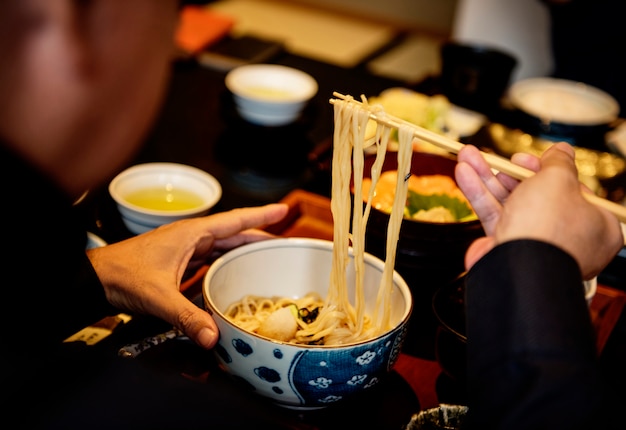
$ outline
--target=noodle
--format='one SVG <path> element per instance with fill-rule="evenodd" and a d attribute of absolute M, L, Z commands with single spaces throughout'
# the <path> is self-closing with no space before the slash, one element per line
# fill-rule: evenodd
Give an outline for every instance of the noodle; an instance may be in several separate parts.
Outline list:
<path fill-rule="evenodd" d="M 328 292 L 323 302 L 318 298 L 312 300 L 312 295 L 300 299 L 268 298 L 249 296 L 230 306 L 225 314 L 235 323 L 247 330 L 256 331 L 271 313 L 281 308 L 293 304 L 300 310 L 319 312 L 316 319 L 309 323 L 298 319 L 298 328 L 290 342 L 297 343 L 333 345 L 350 343 L 375 337 L 393 327 L 390 312 L 396 249 L 407 195 L 412 149 L 413 132 L 409 125 L 398 126 L 398 175 L 394 202 L 390 215 L 387 233 L 386 258 L 372 315 L 366 314 L 364 297 L 365 233 L 375 187 L 380 176 L 391 133 L 391 127 L 377 123 L 375 136 L 376 158 L 371 169 L 371 185 L 368 198 L 364 206 L 362 197 L 365 136 L 371 110 L 376 110 L 378 115 L 384 115 L 381 106 L 368 106 L 367 101 L 363 96 L 363 104 L 353 103 L 351 98 L 334 103 L 334 124 L 332 164 L 331 209 L 334 224 L 332 261 Z M 350 301 L 348 292 L 347 271 L 350 260 L 350 249 L 354 259 L 355 288 L 354 306 Z M 350 193 L 352 183 L 354 192 Z"/>

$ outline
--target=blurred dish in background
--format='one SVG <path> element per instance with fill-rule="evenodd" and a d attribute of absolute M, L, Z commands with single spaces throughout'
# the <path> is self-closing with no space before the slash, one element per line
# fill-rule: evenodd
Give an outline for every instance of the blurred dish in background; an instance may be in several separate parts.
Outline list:
<path fill-rule="evenodd" d="M 623 120 L 616 125 L 615 128 L 607 133 L 606 138 L 607 145 L 609 149 L 620 154 L 624 157 L 626 157 L 626 120 Z"/>
<path fill-rule="evenodd" d="M 454 105 L 443 95 L 429 96 L 403 87 L 394 87 L 383 91 L 377 96 L 369 97 L 367 102 L 371 105 L 380 104 L 386 113 L 394 116 L 434 132 L 456 140 L 462 137 L 470 136 L 476 133 L 487 121 L 485 116 L 477 112 Z M 436 147 L 430 143 L 414 140 L 414 149 L 428 152 L 448 154 L 446 152 Z M 376 125 L 374 121 L 370 121 L 366 135 L 370 139 L 375 134 Z M 397 150 L 393 143 L 397 144 L 397 138 L 392 134 L 389 150 Z"/>
<path fill-rule="evenodd" d="M 441 46 L 441 68 L 440 83 L 443 93 L 454 103 L 460 106 L 488 114 L 499 108 L 500 100 L 508 87 L 513 71 L 519 62 L 513 54 L 499 48 L 480 44 L 449 41 Z"/>
<path fill-rule="evenodd" d="M 512 104 L 527 113 L 535 116 L 545 122 L 555 122 L 564 124 L 583 125 L 592 125 L 607 124 L 616 119 L 619 112 L 619 104 L 611 95 L 595 87 L 578 82 L 561 79 L 549 78 L 533 78 L 516 82 L 509 88 L 509 97 Z"/>
<path fill-rule="evenodd" d="M 232 94 L 237 112 L 247 121 L 256 125 L 273 127 L 287 125 L 297 120 L 309 102 L 318 93 L 318 83 L 311 75 L 298 69 L 281 65 L 271 64 L 249 64 L 234 68 L 225 76 L 225 85 Z"/>
<path fill-rule="evenodd" d="M 516 109 L 520 117 L 520 128 L 531 134 L 553 140 L 565 140 L 573 144 L 600 150 L 606 150 L 605 141 L 605 135 L 613 126 L 614 121 L 618 119 L 620 107 L 617 101 L 609 94 L 595 87 L 579 82 L 561 79 L 549 78 L 532 78 L 516 82 L 508 89 L 508 99 L 512 107 Z"/>
<path fill-rule="evenodd" d="M 456 135 L 460 138 L 471 136 L 477 133 L 480 128 L 488 122 L 487 117 L 481 113 L 464 108 L 453 104 L 445 118 L 445 126 L 451 136 Z"/>
<path fill-rule="evenodd" d="M 581 181 L 597 194 L 615 201 L 623 200 L 626 177 L 626 160 L 618 155 L 583 147 L 575 146 L 576 162 Z M 512 129 L 499 124 L 490 124 L 488 130 L 493 142 L 495 151 L 501 155 L 509 157 L 518 152 L 530 153 L 539 156 L 550 146 L 555 143 L 553 141 L 534 136 L 518 129 Z"/>

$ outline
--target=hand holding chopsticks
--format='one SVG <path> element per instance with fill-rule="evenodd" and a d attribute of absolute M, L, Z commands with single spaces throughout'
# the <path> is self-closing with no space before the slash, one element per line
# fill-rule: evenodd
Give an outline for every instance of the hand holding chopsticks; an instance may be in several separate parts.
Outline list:
<path fill-rule="evenodd" d="M 464 144 L 393 116 L 386 113 L 380 114 L 375 111 L 370 109 L 365 105 L 349 96 L 334 92 L 333 95 L 345 102 L 354 103 L 361 106 L 368 111 L 370 119 L 382 125 L 394 128 L 404 125 L 412 128 L 414 137 L 432 144 L 451 153 L 456 154 L 465 146 Z M 517 165 L 505 158 L 497 155 L 482 152 L 483 157 L 492 168 L 519 180 L 526 179 L 534 175 L 533 171 Z M 588 193 L 583 193 L 583 195 L 589 202 L 610 212 L 616 216 L 622 223 L 626 223 L 626 207 L 602 198 L 594 194 Z M 335 99 L 330 99 L 330 103 L 334 104 L 339 101 Z"/>

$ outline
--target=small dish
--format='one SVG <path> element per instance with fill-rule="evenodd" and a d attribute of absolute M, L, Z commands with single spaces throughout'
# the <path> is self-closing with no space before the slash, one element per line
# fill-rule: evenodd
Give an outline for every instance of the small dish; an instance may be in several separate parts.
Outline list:
<path fill-rule="evenodd" d="M 225 82 L 227 88 L 232 94 L 237 112 L 247 121 L 254 124 L 264 126 L 282 126 L 293 122 L 298 119 L 307 104 L 318 91 L 317 81 L 310 75 L 300 70 L 286 66 L 271 64 L 251 64 L 238 67 L 232 70 L 226 75 Z"/>
<path fill-rule="evenodd" d="M 509 97 L 512 105 L 521 110 L 540 119 L 544 122 L 555 122 L 565 124 L 594 126 L 593 125 L 607 124 L 617 119 L 619 112 L 619 104 L 612 96 L 596 87 L 579 82 L 562 79 L 548 78 L 531 78 L 516 82 L 509 88 Z"/>
<path fill-rule="evenodd" d="M 618 102 L 609 94 L 598 88 L 580 82 L 551 78 L 532 78 L 515 82 L 509 89 L 508 95 L 510 104 L 517 116 L 519 128 L 532 135 L 546 138 L 553 141 L 565 141 L 576 146 L 585 147 L 602 151 L 607 151 L 606 134 L 613 128 L 618 116 L 620 109 Z"/>
<path fill-rule="evenodd" d="M 452 104 L 445 118 L 445 126 L 452 134 L 460 138 L 472 136 L 478 132 L 481 127 L 487 123 L 487 117 L 481 113 Z"/>
<path fill-rule="evenodd" d="M 141 234 L 162 225 L 178 220 L 206 215 L 221 199 L 222 189 L 220 184 L 215 177 L 200 169 L 187 165 L 176 163 L 160 163 L 156 162 L 135 165 L 128 168 L 117 175 L 109 184 L 109 193 L 116 203 L 123 221 L 129 231 L 135 234 Z"/>

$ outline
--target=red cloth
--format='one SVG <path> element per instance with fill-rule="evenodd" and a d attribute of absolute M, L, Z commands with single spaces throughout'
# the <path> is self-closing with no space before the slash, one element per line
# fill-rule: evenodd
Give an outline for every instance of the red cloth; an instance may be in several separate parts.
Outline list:
<path fill-rule="evenodd" d="M 193 54 L 214 43 L 229 33 L 235 22 L 232 17 L 216 13 L 204 7 L 196 6 L 186 6 L 181 10 L 180 17 L 180 23 L 175 37 L 177 46 L 186 52 Z"/>

